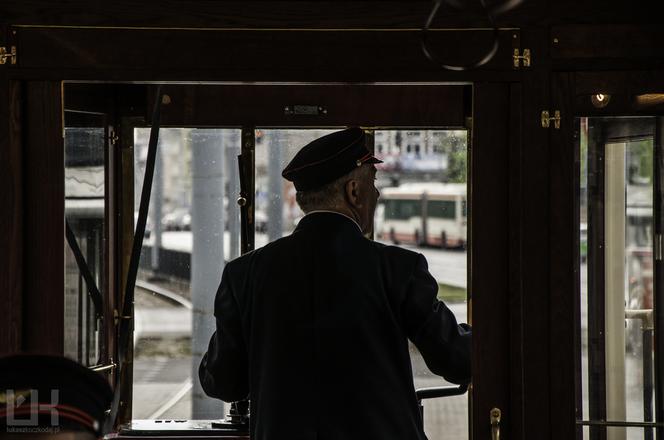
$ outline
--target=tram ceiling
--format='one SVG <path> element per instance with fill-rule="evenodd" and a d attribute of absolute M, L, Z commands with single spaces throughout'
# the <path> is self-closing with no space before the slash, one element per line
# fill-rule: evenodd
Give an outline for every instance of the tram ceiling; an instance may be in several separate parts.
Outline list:
<path fill-rule="evenodd" d="M 9 0 L 0 5 L 0 16 L 5 24 L 62 26 L 167 27 L 194 28 L 277 28 L 287 22 L 289 28 L 362 29 L 368 28 L 405 29 L 420 28 L 431 7 L 432 1 L 281 1 L 277 2 L 255 1 L 179 1 L 163 2 L 152 0 L 137 3 L 129 0 L 96 2 L 92 4 L 84 0 L 77 0 L 55 4 L 47 0 Z M 495 17 L 498 26 L 545 26 L 566 23 L 600 24 L 605 23 L 657 23 L 660 16 L 652 13 L 653 5 L 630 2 L 613 2 L 562 0 L 526 0 L 516 7 Z M 486 27 L 488 22 L 480 2 L 445 2 L 443 11 L 436 19 L 436 26 L 461 28 Z M 506 0 L 488 0 L 487 4 L 492 8 L 504 4 Z"/>
<path fill-rule="evenodd" d="M 136 27 L 219 28 L 284 28 L 362 29 L 371 28 L 398 29 L 420 29 L 431 8 L 432 1 L 346 1 L 342 2 L 324 1 L 281 1 L 277 2 L 255 1 L 215 1 L 166 2 L 148 1 L 138 3 L 130 1 L 98 2 L 92 5 L 84 0 L 77 0 L 55 6 L 49 1 L 24 1 L 17 0 L 5 2 L 0 7 L 0 15 L 5 22 L 19 25 Z M 444 5 L 443 11 L 436 20 L 436 26 L 466 28 L 487 27 L 489 23 L 480 2 L 467 2 L 460 8 L 461 2 L 449 2 Z M 547 5 L 545 0 L 528 0 L 515 8 L 500 14 L 496 21 L 499 26 L 521 23 L 531 23 L 540 22 L 546 17 Z M 505 0 L 486 1 L 491 8 L 503 4 Z"/>

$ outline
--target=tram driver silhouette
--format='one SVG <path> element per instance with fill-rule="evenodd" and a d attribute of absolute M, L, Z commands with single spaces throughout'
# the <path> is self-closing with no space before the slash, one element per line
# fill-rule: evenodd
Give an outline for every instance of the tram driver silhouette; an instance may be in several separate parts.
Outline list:
<path fill-rule="evenodd" d="M 422 254 L 368 240 L 379 193 L 374 184 L 377 159 L 366 149 L 363 129 L 351 128 L 321 137 L 302 148 L 285 168 L 281 176 L 295 184 L 297 201 L 305 214 L 292 234 L 231 261 L 225 267 L 215 301 L 216 330 L 199 367 L 199 379 L 207 395 L 229 402 L 250 398 L 250 432 L 252 440 L 357 439 L 426 439 L 414 389 L 408 344 L 409 339 L 419 349 L 429 370 L 453 383 L 469 383 L 471 376 L 471 330 L 466 324 L 458 324 L 452 312 L 437 297 L 438 284 L 427 270 L 427 263 Z"/>

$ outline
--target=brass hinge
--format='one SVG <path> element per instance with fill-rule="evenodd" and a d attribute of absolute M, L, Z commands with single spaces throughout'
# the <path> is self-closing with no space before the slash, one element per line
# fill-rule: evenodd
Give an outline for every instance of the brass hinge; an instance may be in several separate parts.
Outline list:
<path fill-rule="evenodd" d="M 6 64 L 9 58 L 11 65 L 15 65 L 17 61 L 17 53 L 16 46 L 11 46 L 8 51 L 7 47 L 0 47 L 0 65 Z"/>
<path fill-rule="evenodd" d="M 554 121 L 554 129 L 560 129 L 561 121 L 561 114 L 559 110 L 554 110 L 554 117 L 550 117 L 550 114 L 548 110 L 543 110 L 541 113 L 541 126 L 544 128 L 549 128 L 551 121 Z"/>
<path fill-rule="evenodd" d="M 513 48 L 513 68 L 518 69 L 521 65 L 524 67 L 530 67 L 531 63 L 531 54 L 530 49 L 523 49 L 523 54 L 520 54 L 519 48 Z"/>
<path fill-rule="evenodd" d="M 114 131 L 110 131 L 109 136 L 108 138 L 111 144 L 112 145 L 116 145 L 119 139 L 119 136 Z"/>

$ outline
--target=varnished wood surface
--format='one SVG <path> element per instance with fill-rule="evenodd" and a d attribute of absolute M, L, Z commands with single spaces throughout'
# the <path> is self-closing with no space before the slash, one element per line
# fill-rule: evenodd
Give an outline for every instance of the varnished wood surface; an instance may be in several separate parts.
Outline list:
<path fill-rule="evenodd" d="M 521 267 L 519 279 L 522 300 L 520 321 L 522 326 L 521 352 L 523 367 L 521 380 L 523 396 L 523 438 L 537 438 L 549 433 L 553 422 L 548 415 L 553 409 L 550 404 L 549 378 L 552 373 L 549 358 L 549 325 L 548 318 L 550 297 L 548 292 L 549 280 L 549 184 L 550 176 L 548 166 L 549 156 L 548 131 L 541 127 L 539 116 L 541 110 L 549 105 L 549 89 L 543 86 L 548 84 L 549 79 L 547 70 L 539 70 L 528 77 L 523 86 L 521 129 L 523 138 L 521 149 L 521 193 L 514 209 L 520 209 L 521 227 Z M 510 312 L 517 313 L 517 309 Z"/>
<path fill-rule="evenodd" d="M 471 243 L 469 269 L 472 277 L 469 289 L 472 301 L 473 347 L 472 429 L 474 438 L 492 438 L 488 421 L 491 408 L 498 407 L 502 410 L 501 435 L 510 439 L 512 415 L 510 411 L 510 392 L 509 297 L 509 230 L 508 226 L 509 216 L 509 136 L 510 118 L 509 105 L 510 91 L 508 85 L 495 83 L 479 83 L 474 88 L 475 102 L 473 128 L 474 137 L 471 149 L 470 215 Z M 487 368 L 487 361 L 492 365 Z"/>
<path fill-rule="evenodd" d="M 12 24 L 112 26 L 152 26 L 224 28 L 356 28 L 421 28 L 433 4 L 429 1 L 283 1 L 278 2 L 262 1 L 195 1 L 173 0 L 160 1 L 150 0 L 138 3 L 127 0 L 89 3 L 83 0 L 70 1 L 56 5 L 46 0 L 9 0 L 0 5 L 0 17 Z M 434 25 L 445 27 L 487 27 L 489 23 L 478 2 L 469 2 L 464 9 L 450 5 L 444 5 Z M 505 25 L 528 22 L 532 23 L 546 19 L 546 0 L 534 0 L 526 2 L 518 8 L 498 16 L 498 24 Z M 488 5 L 500 5 L 503 0 L 488 0 Z"/>
<path fill-rule="evenodd" d="M 278 27 L 311 28 L 420 28 L 431 8 L 430 1 L 279 1 L 224 1 L 148 0 L 139 3 L 128 0 L 97 2 L 92 3 L 82 0 L 54 3 L 48 0 L 8 0 L 0 4 L 0 19 L 10 24 L 35 25 L 121 26 L 154 26 L 227 28 L 231 27 L 262 28 Z M 588 24 L 599 23 L 659 23 L 661 17 L 662 5 L 653 1 L 620 2 L 560 0 L 530 0 L 505 13 L 497 14 L 496 21 L 500 26 L 543 26 L 568 23 Z M 445 27 L 481 27 L 489 24 L 479 2 L 453 2 L 444 5 L 434 25 Z M 505 0 L 486 0 L 489 7 L 504 5 Z M 465 4 L 464 10 L 453 4 Z"/>
<path fill-rule="evenodd" d="M 580 307 L 579 296 L 579 226 L 578 222 L 579 204 L 579 187 L 578 152 L 574 137 L 576 127 L 572 95 L 573 73 L 562 73 L 552 78 L 552 101 L 563 116 L 560 129 L 549 130 L 551 147 L 549 164 L 550 174 L 550 270 L 550 348 L 551 370 L 550 383 L 552 415 L 552 438 L 577 438 L 575 420 L 581 418 L 580 374 L 581 370 Z"/>
<path fill-rule="evenodd" d="M 347 82 L 402 81 L 409 78 L 444 81 L 443 69 L 425 57 L 420 46 L 420 32 L 360 31 L 272 31 L 215 31 L 161 30 L 16 28 L 15 41 L 21 52 L 17 65 L 11 69 L 14 75 L 28 75 L 32 72 L 62 71 L 63 79 L 78 79 L 92 76 L 100 80 L 116 79 L 120 73 L 125 80 L 185 79 L 203 81 L 219 80 L 244 82 L 255 81 L 314 81 Z M 485 54 L 493 43 L 493 31 L 457 31 L 431 34 L 430 47 L 441 55 L 442 62 L 455 65 L 475 62 Z M 512 49 L 515 31 L 500 31 L 499 36 L 500 46 L 496 55 L 489 63 L 477 70 L 513 72 Z"/>
<path fill-rule="evenodd" d="M 469 95 L 471 86 L 453 85 L 426 86 L 318 85 L 257 86 L 181 85 L 164 86 L 164 91 L 170 98 L 170 104 L 164 107 L 162 114 L 162 126 L 240 126 L 255 125 L 259 127 L 294 127 L 313 126 L 322 127 L 349 126 L 378 127 L 382 126 L 399 127 L 463 127 L 471 112 L 470 103 L 466 102 L 465 95 Z M 318 114 L 308 115 L 287 114 L 285 107 L 292 108 L 297 105 L 303 105 L 321 109 Z M 149 87 L 149 100 L 153 99 L 154 87 Z"/>
<path fill-rule="evenodd" d="M 32 81 L 25 83 L 25 126 L 22 132 L 25 137 L 23 157 L 24 165 L 23 185 L 24 195 L 24 236 L 23 299 L 22 346 L 24 350 L 56 354 L 63 354 L 64 322 L 64 153 L 61 98 L 61 83 L 57 81 Z"/>
<path fill-rule="evenodd" d="M 0 189 L 0 232 L 0 267 L 0 289 L 3 308 L 3 319 L 0 319 L 0 355 L 15 352 L 21 348 L 22 303 L 23 237 L 23 218 L 22 207 L 23 197 L 22 178 L 21 111 L 21 88 L 18 82 L 10 81 L 6 75 L 0 75 Z"/>
<path fill-rule="evenodd" d="M 661 46 L 661 42 L 664 38 L 664 29 L 658 25 L 650 25 L 613 24 L 609 25 L 559 25 L 551 28 L 551 59 L 614 58 L 642 59 L 649 58 L 664 58 L 664 51 Z M 646 13 L 647 9 L 642 11 Z"/>
<path fill-rule="evenodd" d="M 510 89 L 509 103 L 510 107 L 509 136 L 507 158 L 507 166 L 509 170 L 508 185 L 509 196 L 508 209 L 508 241 L 509 263 L 508 272 L 509 296 L 508 303 L 509 315 L 506 319 L 509 331 L 510 385 L 510 400 L 508 409 L 510 413 L 510 430 L 512 438 L 523 438 L 524 427 L 523 422 L 525 397 L 523 380 L 524 358 L 522 351 L 523 327 L 523 293 L 520 280 L 522 275 L 523 257 L 521 250 L 523 239 L 521 231 L 524 208 L 522 201 L 523 189 L 523 180 L 521 164 L 523 134 L 521 128 L 521 118 L 523 110 L 523 88 L 521 84 L 511 84 Z"/>

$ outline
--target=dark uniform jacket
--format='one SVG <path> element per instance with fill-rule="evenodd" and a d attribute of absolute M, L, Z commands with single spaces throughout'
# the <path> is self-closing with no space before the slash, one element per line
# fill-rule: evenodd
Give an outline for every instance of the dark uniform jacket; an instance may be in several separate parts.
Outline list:
<path fill-rule="evenodd" d="M 199 369 L 199 376 L 204 390 L 210 396 L 230 402 L 250 397 L 250 423 L 252 440 L 279 440 L 426 439 L 415 395 L 408 345 L 408 338 L 417 346 L 430 370 L 454 383 L 467 383 L 470 379 L 471 334 L 465 327 L 459 326 L 450 310 L 436 298 L 438 285 L 428 271 L 425 258 L 420 254 L 393 246 L 388 246 L 365 239 L 354 221 L 340 214 L 320 212 L 305 216 L 292 234 L 234 260 L 226 265 L 215 301 L 216 329 Z"/>

